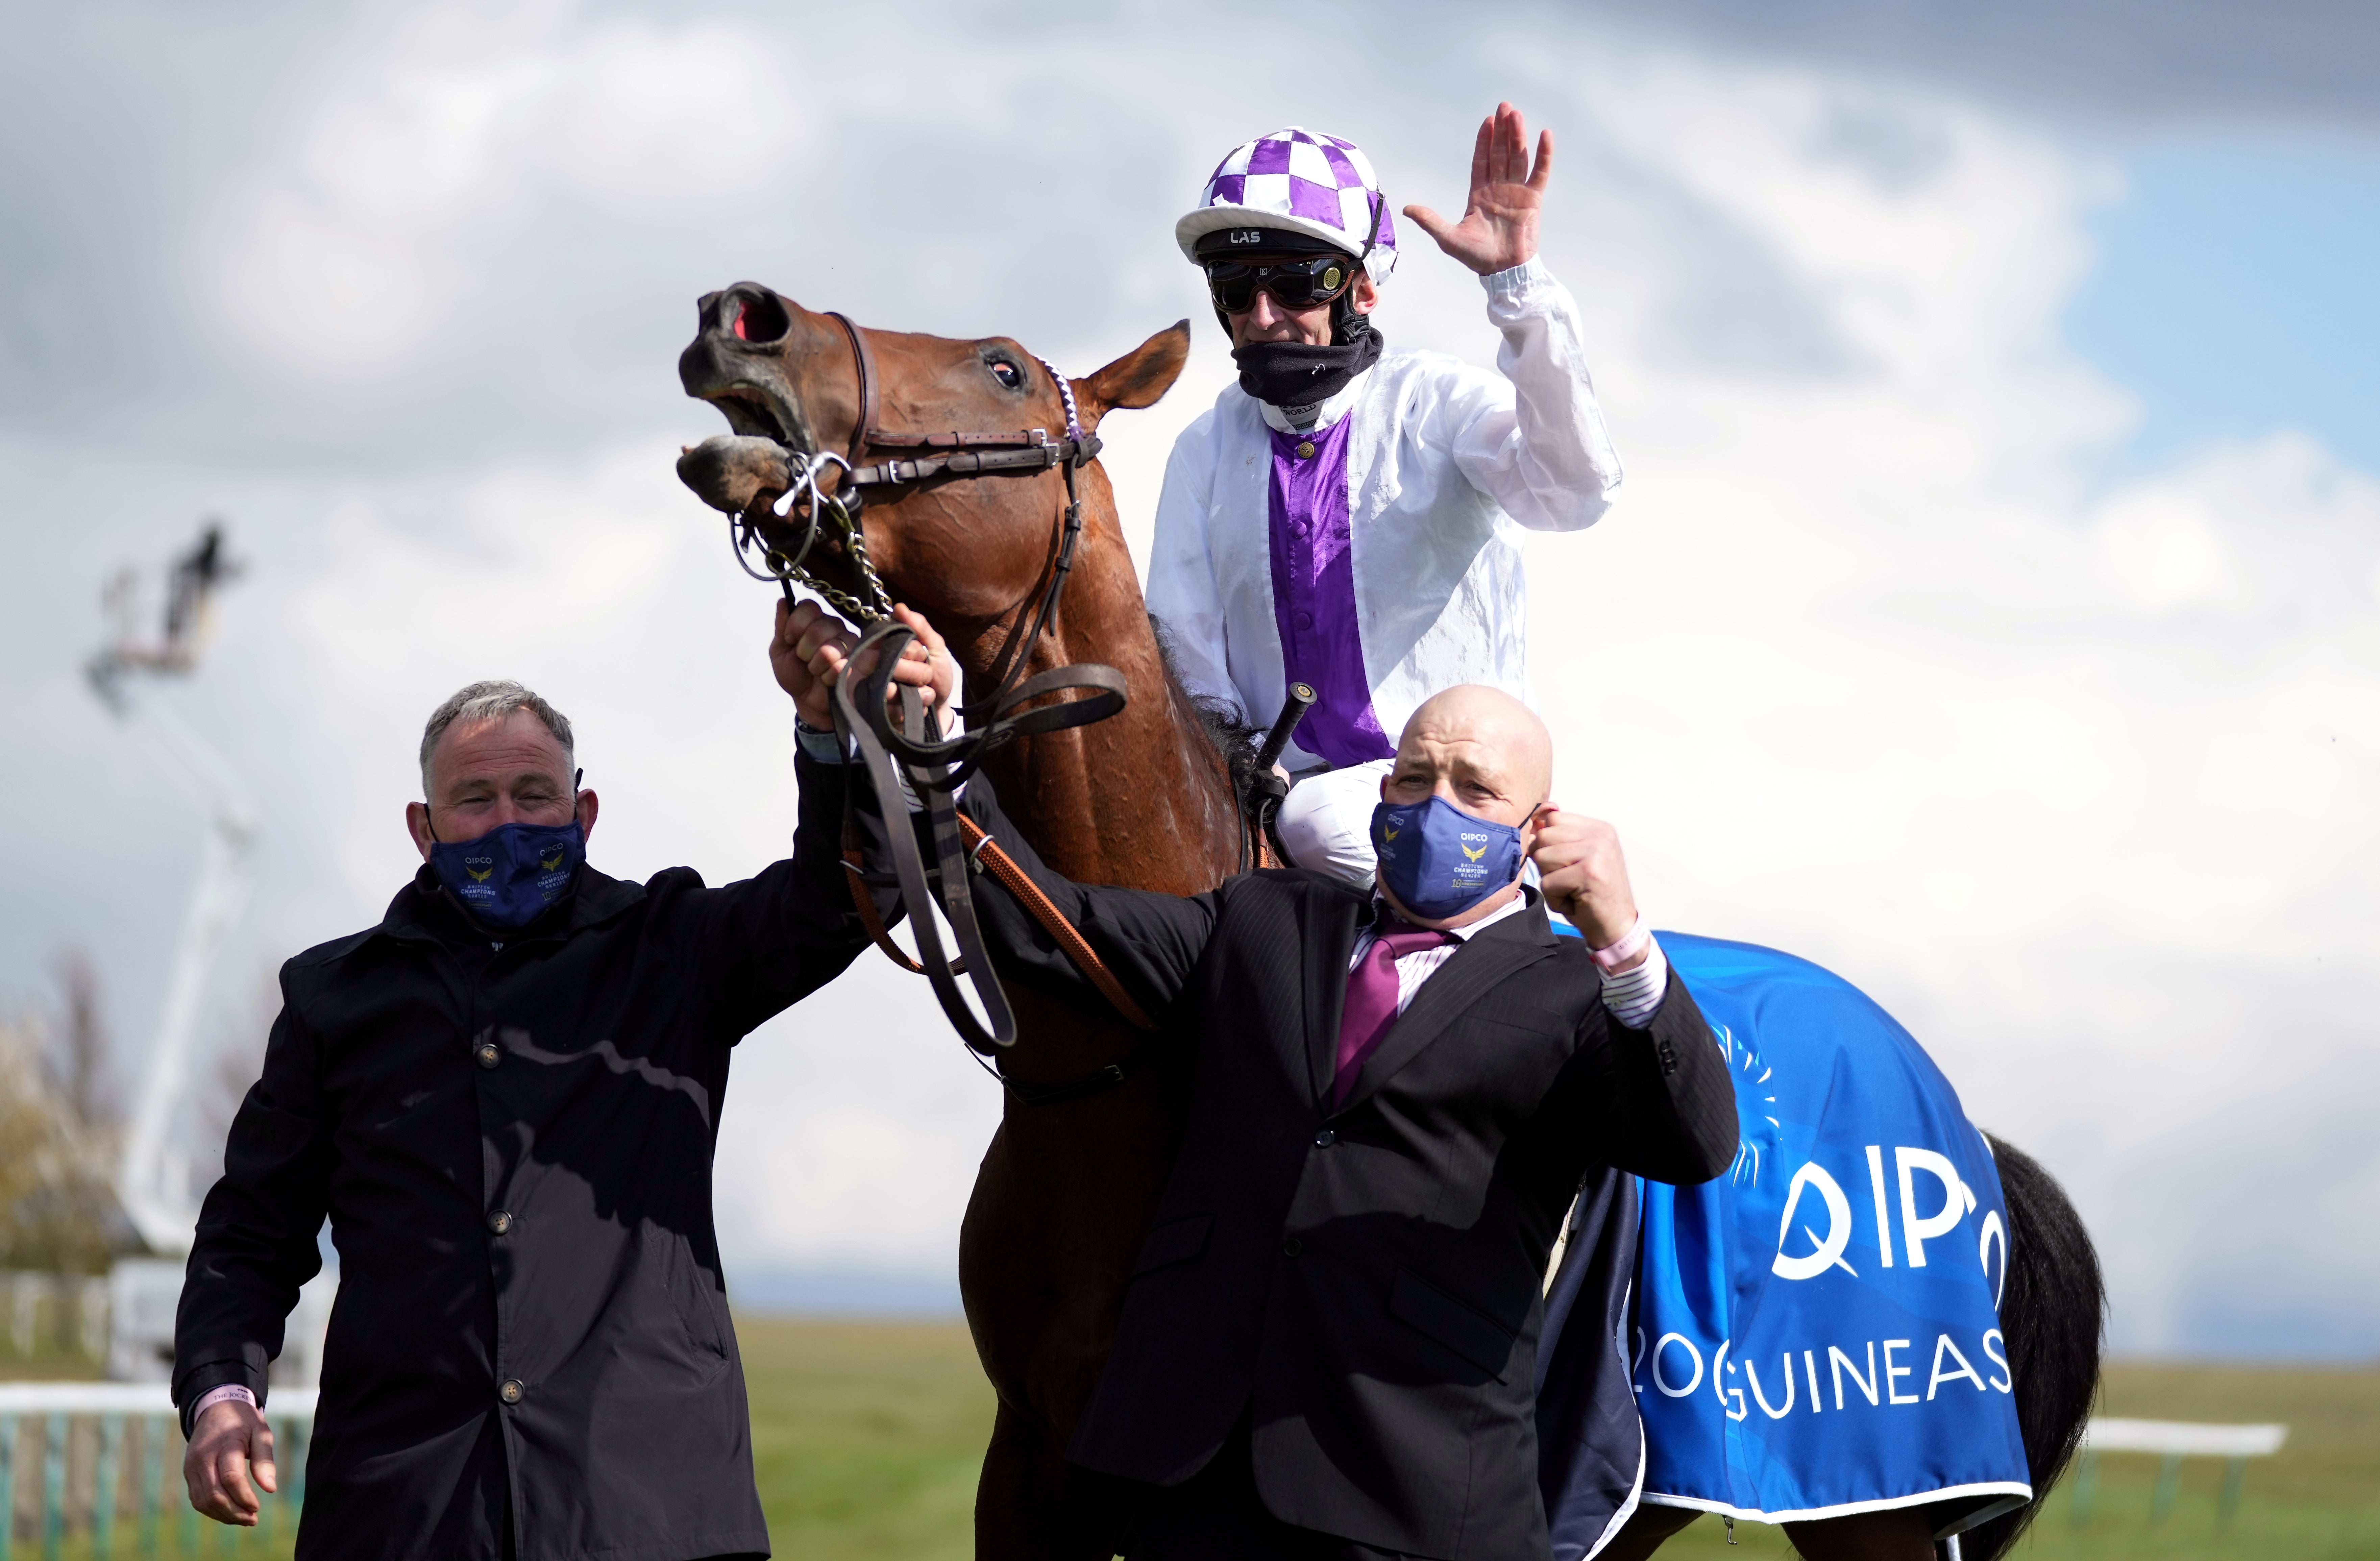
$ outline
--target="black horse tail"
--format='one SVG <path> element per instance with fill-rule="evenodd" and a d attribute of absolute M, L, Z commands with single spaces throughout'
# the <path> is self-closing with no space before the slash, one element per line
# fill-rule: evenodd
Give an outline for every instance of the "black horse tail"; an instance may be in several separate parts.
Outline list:
<path fill-rule="evenodd" d="M 2006 1283 L 1999 1315 L 2034 1500 L 1961 1535 L 1962 1561 L 1990 1561 L 2011 1549 L 2070 1461 L 2083 1433 L 2099 1379 L 2105 1308 L 2104 1284 L 2095 1248 L 2077 1213 L 2058 1184 L 2038 1163 L 2003 1140 L 1990 1138 L 2010 1222 Z"/>

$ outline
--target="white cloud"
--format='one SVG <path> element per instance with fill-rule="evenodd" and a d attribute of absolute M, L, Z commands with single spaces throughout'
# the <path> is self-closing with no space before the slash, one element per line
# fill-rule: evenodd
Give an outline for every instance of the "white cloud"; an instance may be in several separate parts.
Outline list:
<path fill-rule="evenodd" d="M 739 1050 L 716 1175 L 722 1244 L 735 1261 L 944 1274 L 954 1272 L 957 1231 L 981 1156 L 1001 1116 L 1001 1090 L 973 1067 L 920 980 L 906 976 L 871 948 L 835 983 L 755 1034 Z"/>
<path fill-rule="evenodd" d="M 792 55 L 739 27 L 698 20 L 670 27 L 629 17 L 590 20 L 567 5 L 443 5 L 359 17 L 346 50 L 301 109 L 302 131 L 226 178 L 190 234 L 189 261 L 200 317 L 230 360 L 280 384 L 362 393 L 395 375 L 428 372 L 469 334 L 504 333 L 528 343 L 601 333 L 573 308 L 574 276 L 605 269 L 604 257 L 556 249 L 550 237 L 564 226 L 594 243 L 628 241 L 655 224 L 701 225 L 759 199 L 809 151 L 804 92 L 786 89 Z"/>

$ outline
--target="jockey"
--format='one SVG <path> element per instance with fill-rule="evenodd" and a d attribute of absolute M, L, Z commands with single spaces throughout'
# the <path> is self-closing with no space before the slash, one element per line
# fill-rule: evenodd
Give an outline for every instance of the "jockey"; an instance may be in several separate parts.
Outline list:
<path fill-rule="evenodd" d="M 1415 205 L 1402 213 L 1481 278 L 1502 344 L 1494 374 L 1441 353 L 1385 347 L 1371 314 L 1399 253 L 1397 226 L 1366 157 L 1353 142 L 1292 127 L 1241 146 L 1225 157 L 1174 232 L 1184 253 L 1203 268 L 1241 375 L 1176 441 L 1159 503 L 1147 595 L 1189 692 L 1255 727 L 1269 725 L 1294 680 L 1318 694 L 1282 760 L 1294 783 L 1278 825 L 1296 864 L 1368 884 L 1376 854 L 1367 829 L 1401 728 L 1424 699 L 1457 683 L 1493 684 L 1527 701 L 1522 530 L 1582 530 L 1604 515 L 1622 477 L 1588 374 L 1578 305 L 1536 257 L 1538 214 L 1551 165 L 1551 133 L 1541 132 L 1533 170 L 1521 113 L 1504 103 L 1477 132 L 1467 209 L 1459 224 Z"/>

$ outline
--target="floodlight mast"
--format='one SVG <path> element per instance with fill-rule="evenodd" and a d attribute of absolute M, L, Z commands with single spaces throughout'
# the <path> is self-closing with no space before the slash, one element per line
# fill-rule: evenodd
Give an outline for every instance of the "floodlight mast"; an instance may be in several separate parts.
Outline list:
<path fill-rule="evenodd" d="M 85 670 L 95 693 L 174 784 L 200 806 L 209 824 L 200 872 L 190 900 L 135 1109 L 126 1135 L 116 1176 L 117 1200 L 146 1246 L 162 1256 L 185 1256 L 192 1246 L 197 1214 L 185 1164 L 167 1148 L 176 1110 L 188 1092 L 189 1053 L 210 966 L 248 894 L 248 866 L 258 831 L 258 812 L 246 788 L 223 757 L 162 704 L 140 697 L 139 677 L 191 674 L 213 591 L 237 572 L 224 554 L 221 523 L 209 522 L 198 545 L 172 567 L 162 641 L 150 649 L 136 644 L 129 570 L 112 582 L 105 600 L 116 623 L 115 641 L 93 655 Z"/>

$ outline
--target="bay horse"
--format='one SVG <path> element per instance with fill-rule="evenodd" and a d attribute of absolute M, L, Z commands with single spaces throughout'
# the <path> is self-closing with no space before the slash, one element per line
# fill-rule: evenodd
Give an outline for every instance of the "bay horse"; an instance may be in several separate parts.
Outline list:
<path fill-rule="evenodd" d="M 1059 473 L 1046 466 L 889 481 L 879 468 L 859 520 L 865 546 L 814 524 L 805 566 L 832 603 L 886 593 L 922 611 L 950 643 L 971 702 L 1022 676 L 1092 661 L 1121 671 L 1131 695 L 1123 712 L 1099 724 L 1017 739 L 985 762 L 1006 811 L 1052 869 L 1079 881 L 1196 895 L 1245 866 L 1240 793 L 1211 725 L 1171 673 L 1123 539 L 1109 482 L 1095 459 L 1080 470 L 1080 536 L 1066 557 Z M 961 1231 L 960 1277 L 965 1313 L 998 1404 L 976 1504 L 978 1555 L 989 1561 L 1080 1561 L 1111 1553 L 1062 1457 L 1111 1348 L 1136 1257 L 1179 1144 L 1186 1100 L 1186 1051 L 1145 1045 L 1147 1037 L 1112 1014 L 1092 1014 L 1009 985 L 1019 1033 L 1001 1067 L 1016 1082 L 981 1165 Z M 1154 405 L 1187 361 L 1189 323 L 1180 322 L 1087 377 L 1068 381 L 1009 338 L 961 340 L 861 328 L 747 281 L 702 298 L 698 335 L 679 360 L 685 391 L 719 408 L 734 432 L 685 451 L 677 470 L 689 489 L 731 518 L 756 515 L 820 470 L 820 452 L 915 454 L 931 433 L 978 431 L 1096 431 L 1107 412 Z M 2004 1551 L 2072 1452 L 2095 1384 L 2100 1321 L 2097 1270 L 2079 1221 L 2054 1182 L 2012 1150 L 2001 1161 L 2013 1238 L 2003 1316 L 2036 1501 L 1966 1535 L 1966 1555 L 1979 1560 Z M 1932 1549 L 1909 1523 L 1843 1518 L 1791 1527 L 1795 1545 L 1820 1561 L 1897 1561 Z M 1694 1514 L 1647 1507 L 1605 1554 L 1644 1556 Z M 1113 1066 L 1122 1081 L 1055 1103 L 1029 1104 L 1034 1089 L 1077 1081 Z M 1054 610 L 1037 615 L 1055 572 L 1064 579 Z"/>

